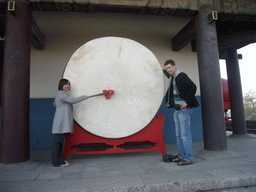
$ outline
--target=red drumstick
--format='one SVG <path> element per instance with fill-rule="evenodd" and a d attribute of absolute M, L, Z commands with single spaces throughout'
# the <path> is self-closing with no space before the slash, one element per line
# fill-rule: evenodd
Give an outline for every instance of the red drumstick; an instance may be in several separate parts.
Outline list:
<path fill-rule="evenodd" d="M 93 97 L 98 96 L 105 95 L 106 100 L 107 99 L 110 99 L 110 96 L 114 94 L 114 91 L 112 90 L 103 90 L 103 93 L 98 94 L 90 96 L 88 97 Z"/>

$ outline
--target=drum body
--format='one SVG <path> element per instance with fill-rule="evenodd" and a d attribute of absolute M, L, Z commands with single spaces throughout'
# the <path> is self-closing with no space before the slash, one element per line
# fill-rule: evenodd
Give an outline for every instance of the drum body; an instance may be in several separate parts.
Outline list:
<path fill-rule="evenodd" d="M 164 94 L 164 78 L 162 69 L 157 59 L 151 51 L 137 42 L 130 39 L 118 37 L 103 37 L 88 42 L 75 51 L 71 57 L 65 69 L 63 76 L 71 82 L 70 96 L 75 97 L 85 95 L 92 95 L 100 93 L 104 90 L 114 90 L 115 94 L 108 100 L 103 96 L 94 97 L 80 103 L 73 105 L 74 113 L 74 120 L 85 130 L 95 135 L 106 138 L 123 138 L 134 134 L 138 132 L 148 125 L 155 116 L 161 106 Z"/>

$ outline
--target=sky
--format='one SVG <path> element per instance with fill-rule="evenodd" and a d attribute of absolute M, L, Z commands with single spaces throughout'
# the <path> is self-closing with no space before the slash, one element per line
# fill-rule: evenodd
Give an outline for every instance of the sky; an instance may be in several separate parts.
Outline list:
<path fill-rule="evenodd" d="M 256 43 L 254 43 L 246 46 L 237 50 L 238 55 L 239 54 L 242 54 L 243 59 L 239 60 L 240 75 L 241 79 L 243 94 L 247 93 L 251 90 L 256 92 L 256 57 L 255 59 L 256 51 Z M 220 60 L 221 77 L 225 79 L 227 79 L 227 75 L 226 68 L 225 60 Z"/>

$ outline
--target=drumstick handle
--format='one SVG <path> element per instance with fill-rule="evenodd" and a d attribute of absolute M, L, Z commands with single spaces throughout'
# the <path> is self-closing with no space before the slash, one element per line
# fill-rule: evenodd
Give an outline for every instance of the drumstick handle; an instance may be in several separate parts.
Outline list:
<path fill-rule="evenodd" d="M 108 93 L 109 92 L 105 92 L 103 93 L 102 93 L 90 96 L 88 97 L 93 97 L 103 95 L 107 95 Z"/>

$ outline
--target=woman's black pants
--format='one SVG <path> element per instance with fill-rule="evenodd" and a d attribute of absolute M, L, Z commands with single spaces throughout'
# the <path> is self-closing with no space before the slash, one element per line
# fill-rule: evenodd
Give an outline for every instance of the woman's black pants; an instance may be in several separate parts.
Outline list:
<path fill-rule="evenodd" d="M 64 136 L 65 138 L 64 134 L 55 134 L 55 135 L 52 147 L 52 162 L 53 166 L 61 166 L 59 165 L 65 164 L 63 156 Z"/>

